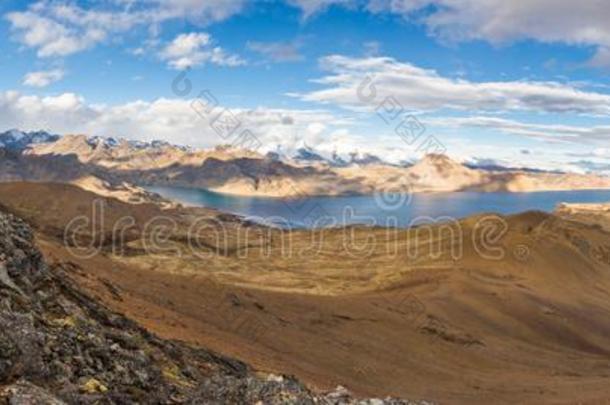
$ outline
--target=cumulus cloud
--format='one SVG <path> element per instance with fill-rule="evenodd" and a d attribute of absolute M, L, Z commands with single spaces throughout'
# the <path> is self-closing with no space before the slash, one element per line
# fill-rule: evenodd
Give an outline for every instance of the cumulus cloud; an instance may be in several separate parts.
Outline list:
<path fill-rule="evenodd" d="M 25 130 L 45 129 L 55 133 L 82 133 L 92 135 L 123 137 L 128 139 L 150 141 L 158 138 L 172 143 L 202 147 L 210 147 L 235 140 L 221 137 L 208 122 L 196 113 L 189 100 L 161 98 L 153 101 L 136 101 L 115 105 L 98 105 L 89 103 L 80 95 L 69 93 L 46 97 L 27 95 L 14 91 L 0 92 L 0 120 L 6 128 L 19 128 Z M 232 114 L 241 124 L 236 134 L 247 129 L 261 142 L 260 152 L 279 149 L 290 156 L 297 148 L 307 145 L 328 156 L 336 152 L 345 157 L 352 152 L 357 151 L 375 154 L 396 163 L 417 157 L 417 152 L 404 144 L 396 134 L 380 134 L 372 144 L 370 137 L 353 132 L 361 125 L 354 120 L 325 110 L 309 109 L 285 109 L 261 107 L 252 109 L 238 108 L 226 110 L 218 105 L 211 117 L 223 111 Z M 567 126 L 528 124 L 490 117 L 452 118 L 427 118 L 424 123 L 431 128 L 437 126 L 467 128 L 479 127 L 492 128 L 511 134 L 547 140 L 552 139 L 581 145 L 595 138 L 600 143 L 591 156 L 580 155 L 577 159 L 598 160 L 608 155 L 606 146 L 610 137 L 610 127 L 583 128 Z M 474 152 L 491 157 L 508 152 L 489 145 L 460 145 L 460 139 L 442 139 L 449 142 L 452 156 Z M 509 158 L 513 165 L 524 165 L 517 156 Z M 540 156 L 536 155 L 535 163 L 541 167 L 545 162 L 539 161 Z"/>
<path fill-rule="evenodd" d="M 162 139 L 173 143 L 204 147 L 208 147 L 226 142 L 210 125 L 195 112 L 189 100 L 160 98 L 154 101 L 135 101 L 123 104 L 109 106 L 89 104 L 82 96 L 71 93 L 45 97 L 27 95 L 13 91 L 0 92 L 0 120 L 6 128 L 19 128 L 25 130 L 45 129 L 57 133 L 83 133 L 92 135 L 125 137 L 129 139 L 146 140 Z M 272 150 L 279 144 L 291 150 L 304 143 L 316 145 L 332 141 L 332 132 L 338 129 L 348 129 L 351 121 L 322 110 L 277 109 L 260 107 L 253 109 L 231 109 L 230 111 L 241 123 L 240 130 L 249 129 L 261 142 L 264 150 Z M 217 107 L 219 112 L 224 110 Z"/>
<path fill-rule="evenodd" d="M 23 85 L 27 86 L 43 88 L 49 85 L 60 80 L 64 77 L 65 73 L 62 69 L 54 69 L 53 70 L 43 71 L 38 71 L 27 73 L 24 77 L 23 81 Z"/>
<path fill-rule="evenodd" d="M 610 45 L 610 8 L 607 2 L 596 0 L 583 0 L 576 2 L 569 0 L 537 0 L 517 1 L 495 0 L 370 0 L 367 8 L 375 13 L 386 12 L 398 14 L 425 24 L 432 34 L 446 41 L 484 40 L 495 44 L 499 44 L 526 39 L 532 39 L 549 43 L 559 42 L 575 45 L 583 45 L 600 47 L 594 62 L 610 66 L 610 59 L 605 56 Z"/>
<path fill-rule="evenodd" d="M 168 44 L 159 52 L 159 56 L 162 60 L 167 61 L 169 66 L 175 69 L 184 69 L 210 63 L 222 66 L 229 66 L 233 67 L 245 64 L 245 61 L 238 56 L 229 54 L 220 47 L 214 45 L 209 34 L 205 33 L 189 33 L 178 35 L 172 42 Z"/>
<path fill-rule="evenodd" d="M 610 44 L 610 8 L 607 3 L 599 0 L 583 0 L 576 2 L 568 0 L 539 0 L 517 1 L 493 0 L 284 0 L 289 4 L 300 9 L 305 20 L 333 6 L 361 7 L 373 13 L 393 13 L 425 25 L 431 34 L 445 41 L 483 40 L 496 44 L 507 43 L 524 39 L 532 39 L 549 43 L 563 43 L 582 46 L 591 46 L 597 49 L 590 63 L 594 66 L 610 66 L 609 48 Z M 169 20 L 184 19 L 203 25 L 224 20 L 243 11 L 249 2 L 244 0 L 102 0 L 87 8 L 82 7 L 66 0 L 53 1 L 40 0 L 23 11 L 8 13 L 5 17 L 10 23 L 17 40 L 28 47 L 36 49 L 41 57 L 69 55 L 92 47 L 118 34 L 127 32 L 135 27 L 147 27 L 153 31 L 159 31 L 159 25 Z"/>
<path fill-rule="evenodd" d="M 245 0 L 144 0 L 135 5 L 133 1 L 119 0 L 104 0 L 89 8 L 85 8 L 71 2 L 63 1 L 48 1 L 42 0 L 29 6 L 26 10 L 7 13 L 4 17 L 10 24 L 15 39 L 25 46 L 36 50 L 39 57 L 53 57 L 69 55 L 89 49 L 118 35 L 124 34 L 137 27 L 147 27 L 153 31 L 158 30 L 158 25 L 169 20 L 187 18 L 202 24 L 223 20 L 241 11 L 245 4 Z"/>
<path fill-rule="evenodd" d="M 4 16 L 10 23 L 16 39 L 25 46 L 36 49 L 38 57 L 63 56 L 86 50 L 107 39 L 111 33 L 124 32 L 130 29 L 140 21 L 141 13 L 121 13 L 105 11 L 87 10 L 72 4 L 41 1 L 30 6 L 26 11 L 9 13 Z"/>
<path fill-rule="evenodd" d="M 409 63 L 404 63 L 388 57 L 375 57 L 355 58 L 338 55 L 332 55 L 321 59 L 321 66 L 330 74 L 314 81 L 325 88 L 306 93 L 288 94 L 304 100 L 325 103 L 333 103 L 346 108 L 371 110 L 390 97 L 407 110 L 435 110 L 444 109 L 467 110 L 509 111 L 528 111 L 606 115 L 610 115 L 610 95 L 584 91 L 572 86 L 553 82 L 515 81 L 477 82 L 443 77 L 433 70 L 425 69 Z"/>
<path fill-rule="evenodd" d="M 24 130 L 37 130 L 42 129 L 61 134 L 78 133 L 92 135 L 122 137 L 127 139 L 149 141 L 160 139 L 173 143 L 205 148 L 236 141 L 241 131 L 247 130 L 256 136 L 261 145 L 258 151 L 263 152 L 279 150 L 291 157 L 296 149 L 307 145 L 329 157 L 335 152 L 345 157 L 354 151 L 372 153 L 394 163 L 417 156 L 415 152 L 406 147 L 399 137 L 391 136 L 381 137 L 373 144 L 369 137 L 352 132 L 357 125 L 351 118 L 324 110 L 308 109 L 288 109 L 260 107 L 251 109 L 217 107 L 212 116 L 224 110 L 236 117 L 241 124 L 234 137 L 222 138 L 208 122 L 196 113 L 189 100 L 161 98 L 153 101 L 135 101 L 117 105 L 97 105 L 88 103 L 82 96 L 70 93 L 45 97 L 26 95 L 12 90 L 0 94 L 0 122 L 7 128 L 18 128 Z"/>

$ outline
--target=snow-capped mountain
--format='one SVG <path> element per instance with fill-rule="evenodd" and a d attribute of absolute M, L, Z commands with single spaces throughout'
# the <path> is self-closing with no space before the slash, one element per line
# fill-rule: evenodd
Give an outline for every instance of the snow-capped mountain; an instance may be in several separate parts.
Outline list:
<path fill-rule="evenodd" d="M 391 164 L 372 154 L 353 152 L 346 159 L 334 153 L 329 156 L 309 147 L 301 147 L 290 158 L 278 151 L 263 155 L 255 151 L 224 145 L 211 149 L 198 149 L 176 146 L 164 141 L 145 142 L 114 138 L 73 135 L 56 136 L 43 131 L 27 132 L 13 130 L 0 134 L 0 179 L 15 180 L 56 181 L 66 179 L 77 181 L 91 177 L 114 184 L 124 182 L 137 185 L 165 185 L 204 188 L 220 192 L 245 195 L 288 197 L 299 195 L 330 195 L 369 194 L 377 190 L 406 188 L 402 179 L 408 179 L 409 191 L 533 191 L 575 189 L 610 189 L 610 178 L 598 176 L 568 175 L 520 170 L 486 170 L 479 167 L 471 168 L 444 155 L 428 155 L 413 165 Z"/>
<path fill-rule="evenodd" d="M 109 149 L 116 148 L 122 145 L 126 145 L 134 149 L 158 149 L 168 147 L 179 149 L 187 152 L 190 148 L 186 146 L 175 145 L 166 141 L 158 140 L 147 141 L 135 140 L 130 140 L 122 138 L 95 136 L 86 137 L 87 144 L 94 148 L 102 148 Z"/>
<path fill-rule="evenodd" d="M 95 147 L 99 147 L 110 148 L 119 146 L 121 140 L 111 137 L 107 137 L 93 136 L 87 138 L 86 142 L 91 146 L 95 148 Z"/>
<path fill-rule="evenodd" d="M 292 159 L 302 162 L 323 162 L 327 161 L 325 158 L 313 150 L 312 148 L 306 146 L 298 149 Z"/>
<path fill-rule="evenodd" d="M 473 169 L 496 172 L 514 172 L 545 173 L 564 174 L 564 172 L 555 170 L 547 170 L 528 167 L 518 167 L 509 165 L 505 162 L 501 162 L 490 159 L 472 158 L 472 159 L 463 163 L 467 167 Z"/>
<path fill-rule="evenodd" d="M 28 149 L 45 144 L 52 144 L 63 139 L 67 140 L 77 138 L 83 140 L 83 144 L 95 150 L 115 149 L 121 147 L 122 145 L 135 150 L 150 150 L 166 148 L 171 148 L 187 152 L 192 151 L 191 147 L 172 144 L 166 141 L 158 140 L 146 141 L 134 140 L 130 140 L 122 138 L 98 136 L 61 136 L 42 131 L 27 132 L 16 129 L 12 129 L 0 134 L 0 148 L 21 152 Z"/>
<path fill-rule="evenodd" d="M 352 164 L 364 166 L 373 164 L 390 165 L 379 157 L 375 155 L 368 153 L 361 154 L 357 152 L 354 152 L 350 154 L 349 160 L 342 157 L 336 152 L 335 152 L 328 158 L 319 153 L 312 148 L 307 146 L 297 149 L 292 159 L 300 163 L 325 163 L 332 167 L 345 167 Z"/>
<path fill-rule="evenodd" d="M 351 159 L 351 163 L 360 165 L 381 164 L 386 164 L 386 162 L 382 160 L 382 159 L 375 155 L 367 153 L 366 153 L 362 155 L 356 154 L 352 154 Z"/>
<path fill-rule="evenodd" d="M 61 137 L 44 131 L 26 132 L 14 129 L 13 129 L 0 134 L 0 148 L 11 150 L 20 151 L 25 149 L 32 145 L 55 142 Z"/>
<path fill-rule="evenodd" d="M 350 164 L 335 151 L 332 155 L 331 158 L 331 162 L 332 166 L 337 167 L 344 167 L 349 165 Z"/>

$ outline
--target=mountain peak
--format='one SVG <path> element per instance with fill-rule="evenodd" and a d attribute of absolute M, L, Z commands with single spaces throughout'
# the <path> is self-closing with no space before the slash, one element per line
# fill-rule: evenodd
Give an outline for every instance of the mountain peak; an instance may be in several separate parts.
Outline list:
<path fill-rule="evenodd" d="M 450 183 L 459 179 L 467 179 L 477 177 L 477 172 L 468 168 L 460 163 L 443 154 L 428 154 L 408 170 L 421 179 L 426 179 L 427 182 L 438 184 L 447 182 Z"/>
<path fill-rule="evenodd" d="M 422 159 L 422 161 L 435 162 L 449 162 L 458 163 L 455 161 L 447 155 L 446 154 L 430 153 L 425 155 Z"/>
<path fill-rule="evenodd" d="M 327 160 L 319 154 L 315 152 L 310 146 L 305 146 L 298 149 L 297 150 L 294 157 L 295 160 L 304 161 L 310 161 L 321 162 Z"/>
<path fill-rule="evenodd" d="M 357 164 L 360 165 L 383 164 L 384 162 L 382 159 L 375 155 L 368 153 L 363 153 L 365 154 L 361 155 L 352 154 L 351 159 L 351 163 Z"/>
<path fill-rule="evenodd" d="M 31 145 L 52 142 L 56 141 L 60 137 L 57 135 L 49 134 L 48 132 L 42 131 L 25 132 L 17 129 L 12 129 L 0 134 L 0 148 L 18 151 L 21 151 L 27 148 Z"/>
<path fill-rule="evenodd" d="M 458 170 L 467 169 L 463 164 L 459 162 L 444 154 L 427 154 L 414 166 L 420 166 L 433 167 L 437 170 L 441 171 Z"/>

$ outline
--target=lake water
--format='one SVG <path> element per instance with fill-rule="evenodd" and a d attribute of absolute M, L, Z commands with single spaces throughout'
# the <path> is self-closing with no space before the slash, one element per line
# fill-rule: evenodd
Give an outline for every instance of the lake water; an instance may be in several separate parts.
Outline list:
<path fill-rule="evenodd" d="M 167 198 L 189 205 L 213 208 L 247 217 L 255 221 L 272 223 L 287 228 L 298 228 L 353 224 L 406 227 L 416 223 L 447 218 L 458 219 L 480 213 L 490 213 L 511 214 L 530 210 L 553 211 L 559 203 L 593 203 L 610 202 L 610 190 L 598 191 L 574 191 L 519 193 L 486 193 L 472 192 L 395 195 L 324 197 L 315 197 L 288 199 L 232 196 L 199 189 L 172 187 L 147 187 L 149 191 L 155 192 Z"/>

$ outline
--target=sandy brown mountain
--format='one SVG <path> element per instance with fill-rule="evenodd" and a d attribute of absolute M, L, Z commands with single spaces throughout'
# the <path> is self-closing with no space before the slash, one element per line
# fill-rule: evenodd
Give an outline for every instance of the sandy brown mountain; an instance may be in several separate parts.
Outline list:
<path fill-rule="evenodd" d="M 17 164 L 12 167 L 13 175 L 2 174 L 1 178 L 20 178 L 24 180 L 56 180 L 61 178 L 72 181 L 82 177 L 95 176 L 113 186 L 126 182 L 137 186 L 148 185 L 165 185 L 203 188 L 225 193 L 254 196 L 287 197 L 314 195 L 370 194 L 376 191 L 405 192 L 472 191 L 492 192 L 496 191 L 523 192 L 557 190 L 602 189 L 610 188 L 610 178 L 604 176 L 537 172 L 523 170 L 505 171 L 493 171 L 469 168 L 443 155 L 428 155 L 411 167 L 395 166 L 378 162 L 337 167 L 323 162 L 305 164 L 288 159 L 282 160 L 272 159 L 251 151 L 229 147 L 220 147 L 209 150 L 198 150 L 174 146 L 166 143 L 139 144 L 123 140 L 110 142 L 101 138 L 90 138 L 83 135 L 63 136 L 54 142 L 38 144 L 25 151 L 21 158 L 22 170 Z M 47 168 L 33 171 L 32 166 Z M 5 159 L 0 159 L 0 165 L 6 165 Z"/>
<path fill-rule="evenodd" d="M 355 227 L 313 233 L 309 231 L 278 231 L 242 223 L 237 219 L 195 209 L 160 210 L 156 205 L 133 205 L 106 199 L 106 227 L 93 239 L 105 241 L 100 254 L 83 260 L 70 255 L 60 236 L 70 219 L 91 211 L 90 205 L 98 196 L 70 186 L 16 183 L 0 185 L 0 203 L 36 226 L 39 244 L 47 260 L 53 264 L 71 263 L 80 270 L 73 275 L 80 286 L 114 310 L 122 312 L 163 337 L 179 339 L 242 359 L 261 370 L 293 374 L 319 389 L 342 384 L 362 395 L 403 397 L 450 403 L 603 403 L 609 399 L 608 385 L 610 381 L 610 234 L 604 228 L 570 217 L 535 212 L 493 219 L 508 228 L 482 252 L 477 241 L 484 235 L 480 226 L 489 216 L 470 217 L 454 225 L 462 236 L 459 240 L 444 226 L 396 231 Z M 158 251 L 145 250 L 149 236 L 145 224 L 159 214 L 177 224 Z M 110 243 L 113 222 L 124 215 L 135 217 L 135 224 L 114 249 Z M 188 240 L 188 229 L 201 217 L 206 225 L 194 242 Z M 87 242 L 89 232 L 82 228 L 80 238 Z M 227 240 L 218 240 L 219 230 L 223 230 Z"/>

